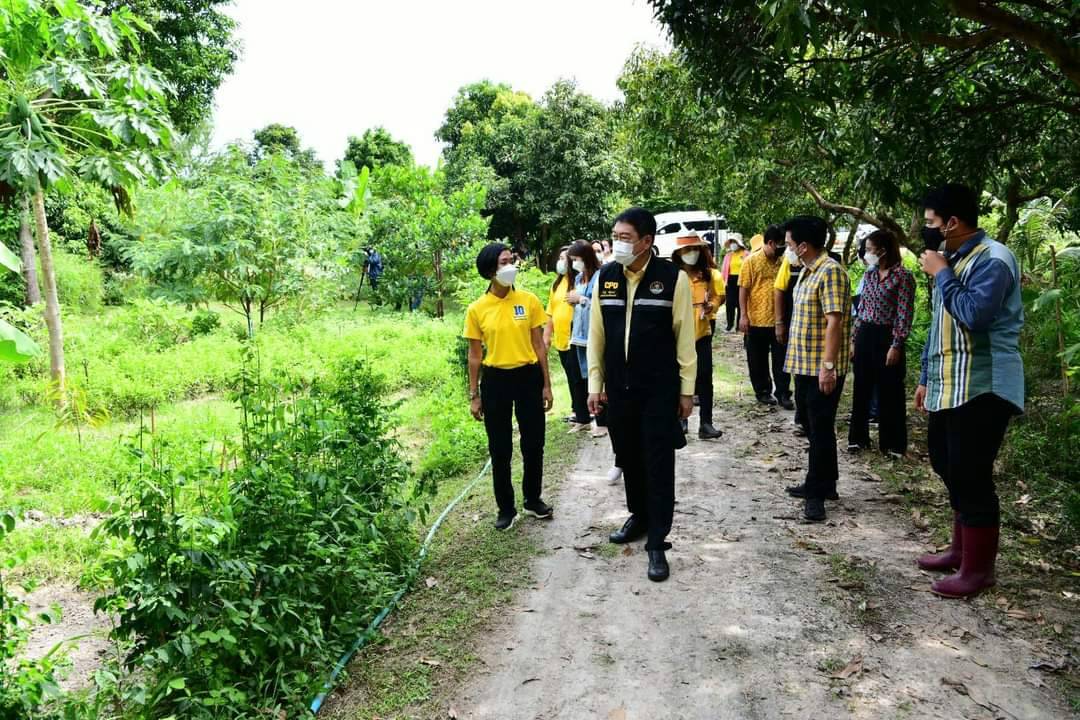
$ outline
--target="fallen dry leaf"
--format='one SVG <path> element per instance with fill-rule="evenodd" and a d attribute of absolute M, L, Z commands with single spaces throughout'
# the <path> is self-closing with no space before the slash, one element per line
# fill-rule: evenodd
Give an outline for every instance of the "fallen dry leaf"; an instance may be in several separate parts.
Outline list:
<path fill-rule="evenodd" d="M 625 707 L 621 707 L 611 710 L 608 714 L 608 720 L 627 720 L 627 713 Z"/>
<path fill-rule="evenodd" d="M 861 655 L 853 658 L 844 668 L 830 676 L 831 678 L 844 680 L 849 678 L 862 672 L 863 668 L 863 659 Z"/>
<path fill-rule="evenodd" d="M 429 588 L 435 588 L 438 584 L 438 580 L 433 577 L 428 577 L 425 581 L 426 586 Z"/>
<path fill-rule="evenodd" d="M 629 556 L 633 554 L 633 550 L 631 546 L 627 545 L 622 551 L 622 555 L 627 556 Z"/>
<path fill-rule="evenodd" d="M 421 658 L 419 662 L 424 665 L 432 667 L 441 667 L 441 661 L 435 659 L 425 658 Z"/>
<path fill-rule="evenodd" d="M 913 525 L 920 530 L 927 530 L 929 527 L 929 522 L 923 517 L 921 512 L 917 509 L 913 509 L 911 514 Z"/>
<path fill-rule="evenodd" d="M 586 552 L 578 552 L 579 557 L 590 560 L 595 559 L 595 555 L 591 552 L 586 551 Z"/>

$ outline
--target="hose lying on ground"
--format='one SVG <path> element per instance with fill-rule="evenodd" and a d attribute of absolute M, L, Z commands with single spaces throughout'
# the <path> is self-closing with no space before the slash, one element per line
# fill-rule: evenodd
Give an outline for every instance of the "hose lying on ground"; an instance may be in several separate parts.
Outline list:
<path fill-rule="evenodd" d="M 341 656 L 324 685 L 322 690 L 312 702 L 310 709 L 313 714 L 318 714 L 327 696 L 333 688 L 338 677 L 356 652 L 368 643 L 384 620 L 397 605 L 411 586 L 411 580 L 399 590 L 346 652 Z M 490 469 L 490 458 L 477 476 L 448 504 L 434 522 L 421 546 L 411 578 L 417 577 L 422 563 L 435 534 L 448 515 L 459 502 L 465 498 Z"/>

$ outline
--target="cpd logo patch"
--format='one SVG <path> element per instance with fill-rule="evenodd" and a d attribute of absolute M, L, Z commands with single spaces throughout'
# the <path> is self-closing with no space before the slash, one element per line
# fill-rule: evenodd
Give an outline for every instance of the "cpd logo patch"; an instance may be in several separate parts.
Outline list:
<path fill-rule="evenodd" d="M 661 294 L 664 290 L 664 284 L 658 281 L 654 281 L 649 287 L 650 292 L 655 295 Z"/>

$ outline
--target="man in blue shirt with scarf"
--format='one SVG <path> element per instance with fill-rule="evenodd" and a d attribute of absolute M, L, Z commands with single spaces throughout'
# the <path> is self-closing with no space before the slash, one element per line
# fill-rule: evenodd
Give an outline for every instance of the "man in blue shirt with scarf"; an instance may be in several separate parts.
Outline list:
<path fill-rule="evenodd" d="M 967 598 L 995 584 L 994 567 L 999 543 L 1000 507 L 993 480 L 993 466 L 1011 418 L 1024 410 L 1024 376 L 1018 341 L 1024 321 L 1018 262 L 1010 250 L 978 228 L 978 196 L 972 188 L 951 183 L 934 191 L 924 200 L 926 250 L 920 258 L 922 269 L 935 280 L 930 331 L 923 353 L 921 379 L 914 398 L 916 408 L 928 414 L 928 448 L 933 469 L 945 480 L 954 514 L 954 527 L 951 548 L 943 553 L 921 557 L 918 562 L 923 569 L 959 571 L 932 584 L 933 592 L 946 597 Z"/>

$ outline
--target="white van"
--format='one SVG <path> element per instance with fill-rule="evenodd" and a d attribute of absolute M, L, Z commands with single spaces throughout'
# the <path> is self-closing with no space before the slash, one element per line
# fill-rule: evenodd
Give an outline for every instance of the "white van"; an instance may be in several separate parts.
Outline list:
<path fill-rule="evenodd" d="M 657 224 L 657 232 L 655 238 L 655 246 L 661 258 L 670 258 L 674 250 L 676 238 L 689 232 L 695 232 L 708 242 L 715 257 L 718 244 L 722 244 L 726 237 L 727 223 L 723 216 L 716 216 L 704 211 L 678 211 L 658 214 L 655 217 Z"/>

